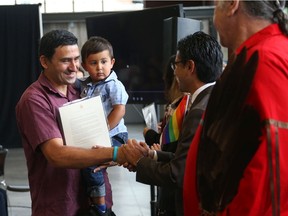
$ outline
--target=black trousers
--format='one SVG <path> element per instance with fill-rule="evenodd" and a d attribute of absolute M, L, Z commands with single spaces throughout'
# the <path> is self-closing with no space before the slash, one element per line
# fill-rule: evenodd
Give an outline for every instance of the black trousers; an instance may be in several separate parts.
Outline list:
<path fill-rule="evenodd" d="M 0 189 L 0 215 L 3 216 L 8 216 L 7 201 L 7 194 L 5 190 L 1 188 Z"/>

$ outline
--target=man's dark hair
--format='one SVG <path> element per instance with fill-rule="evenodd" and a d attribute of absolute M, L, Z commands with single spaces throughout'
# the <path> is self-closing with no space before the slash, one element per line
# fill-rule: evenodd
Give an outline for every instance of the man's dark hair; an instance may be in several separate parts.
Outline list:
<path fill-rule="evenodd" d="M 48 59 L 50 60 L 54 54 L 55 53 L 55 49 L 60 46 L 70 45 L 74 45 L 78 43 L 78 41 L 76 37 L 71 32 L 64 30 L 53 30 L 47 33 L 41 38 L 39 48 L 39 56 L 43 55 Z"/>
<path fill-rule="evenodd" d="M 213 82 L 218 79 L 222 72 L 223 58 L 223 54 L 221 50 L 221 46 L 220 45 L 215 38 L 203 32 L 199 31 L 191 35 L 189 35 L 179 41 L 177 47 L 182 62 L 185 63 L 189 60 L 193 60 L 195 62 L 196 72 L 199 80 L 205 83 Z"/>

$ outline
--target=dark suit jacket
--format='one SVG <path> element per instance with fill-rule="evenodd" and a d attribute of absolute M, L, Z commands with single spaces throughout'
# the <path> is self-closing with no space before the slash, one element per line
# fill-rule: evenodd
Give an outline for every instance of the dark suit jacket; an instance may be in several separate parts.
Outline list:
<path fill-rule="evenodd" d="M 183 205 L 183 180 L 185 168 L 187 154 L 191 143 L 203 113 L 206 107 L 213 86 L 209 86 L 199 94 L 196 98 L 187 114 L 184 119 L 182 129 L 180 132 L 177 148 L 175 154 L 168 152 L 164 152 L 158 151 L 158 161 L 155 161 L 149 158 L 143 158 L 138 162 L 136 170 L 136 181 L 147 184 L 160 186 L 169 190 L 175 190 L 175 201 L 174 203 L 177 216 L 184 216 Z"/>

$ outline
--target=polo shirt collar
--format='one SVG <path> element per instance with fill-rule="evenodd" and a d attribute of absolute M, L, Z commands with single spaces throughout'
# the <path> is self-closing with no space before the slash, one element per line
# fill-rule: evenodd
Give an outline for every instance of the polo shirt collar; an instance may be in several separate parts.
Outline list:
<path fill-rule="evenodd" d="M 38 80 L 41 85 L 48 89 L 52 92 L 61 96 L 62 97 L 64 96 L 58 92 L 54 87 L 49 80 L 44 74 L 43 71 L 40 75 Z M 74 89 L 72 85 L 68 85 L 67 88 L 67 95 L 72 94 L 72 95 L 76 95 L 77 93 L 76 89 Z"/>

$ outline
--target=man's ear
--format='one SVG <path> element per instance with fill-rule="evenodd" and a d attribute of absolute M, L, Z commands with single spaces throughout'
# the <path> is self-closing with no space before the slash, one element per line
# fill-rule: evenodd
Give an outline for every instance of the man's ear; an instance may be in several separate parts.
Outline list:
<path fill-rule="evenodd" d="M 40 59 L 40 63 L 43 68 L 46 69 L 48 68 L 47 61 L 49 60 L 43 55 L 41 55 L 39 61 Z"/>
<path fill-rule="evenodd" d="M 193 60 L 189 60 L 188 59 L 187 64 L 188 69 L 193 71 L 195 68 L 195 62 Z"/>
<path fill-rule="evenodd" d="M 227 13 L 227 15 L 230 16 L 234 15 L 238 9 L 239 7 L 239 0 L 229 0 L 227 3 L 227 10 L 228 8 Z"/>

